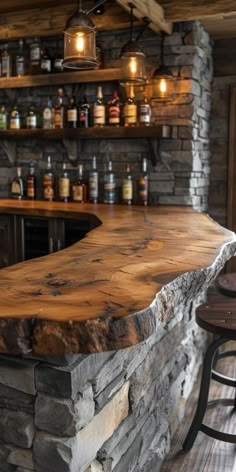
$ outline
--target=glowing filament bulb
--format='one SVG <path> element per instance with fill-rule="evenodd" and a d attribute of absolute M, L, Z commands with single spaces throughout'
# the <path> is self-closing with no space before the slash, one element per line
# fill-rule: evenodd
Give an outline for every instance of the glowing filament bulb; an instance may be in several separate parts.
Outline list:
<path fill-rule="evenodd" d="M 135 57 L 131 57 L 130 59 L 129 68 L 132 75 L 135 75 L 137 72 L 137 59 Z"/>
<path fill-rule="evenodd" d="M 84 33 L 81 32 L 77 34 L 76 39 L 76 48 L 79 53 L 84 53 L 85 45 L 85 38 Z"/>
<path fill-rule="evenodd" d="M 166 79 L 162 78 L 160 81 L 160 83 L 159 87 L 161 95 L 166 95 L 167 93 L 167 84 Z"/>

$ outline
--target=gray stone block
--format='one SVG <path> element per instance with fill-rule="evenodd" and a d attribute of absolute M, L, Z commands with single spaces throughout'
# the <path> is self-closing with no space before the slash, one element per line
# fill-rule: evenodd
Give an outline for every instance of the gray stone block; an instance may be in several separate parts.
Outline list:
<path fill-rule="evenodd" d="M 0 409 L 0 439 L 6 443 L 10 443 L 23 448 L 31 448 L 35 432 L 35 428 L 34 424 L 33 417 L 23 412 L 17 412 L 1 408 Z"/>
<path fill-rule="evenodd" d="M 34 402 L 35 396 L 20 391 L 0 384 L 0 407 L 5 408 L 12 410 L 19 411 L 23 411 L 27 413 L 32 414 L 34 413 Z"/>
<path fill-rule="evenodd" d="M 0 383 L 8 387 L 11 387 L 20 391 L 23 392 L 34 395 L 36 391 L 35 386 L 35 369 L 38 363 L 37 361 L 27 360 L 22 360 L 18 358 L 9 357 L 5 356 L 0 356 Z"/>
<path fill-rule="evenodd" d="M 11 451 L 6 461 L 10 464 L 15 465 L 28 471 L 33 471 L 34 469 L 32 457 L 32 450 L 31 450 L 16 448 L 11 447 Z"/>

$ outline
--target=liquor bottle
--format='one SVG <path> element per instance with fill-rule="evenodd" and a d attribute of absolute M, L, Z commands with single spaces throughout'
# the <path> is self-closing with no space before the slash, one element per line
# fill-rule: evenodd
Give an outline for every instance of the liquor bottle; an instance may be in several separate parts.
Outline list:
<path fill-rule="evenodd" d="M 142 126 L 149 126 L 151 122 L 151 107 L 149 101 L 148 102 L 146 91 L 145 92 L 144 90 L 142 99 L 139 103 L 139 124 Z"/>
<path fill-rule="evenodd" d="M 111 126 L 118 126 L 120 125 L 121 117 L 121 109 L 120 102 L 117 90 L 114 90 L 112 100 L 109 102 L 108 107 L 108 124 Z"/>
<path fill-rule="evenodd" d="M 43 121 L 42 125 L 44 129 L 52 129 L 54 126 L 54 110 L 52 106 L 52 101 L 49 97 L 47 103 L 47 104 L 43 111 L 42 117 Z"/>
<path fill-rule="evenodd" d="M 37 127 L 37 116 L 35 110 L 33 106 L 32 105 L 28 111 L 26 118 L 26 128 L 29 129 L 36 129 Z"/>
<path fill-rule="evenodd" d="M 63 96 L 63 89 L 61 88 L 59 88 L 57 94 L 57 102 L 54 108 L 54 127 L 57 128 L 63 128 L 64 126 L 64 115 Z"/>
<path fill-rule="evenodd" d="M 148 204 L 148 198 L 149 184 L 147 170 L 147 159 L 145 158 L 143 158 L 142 163 L 142 172 L 140 177 L 138 180 L 137 190 L 138 196 L 138 203 L 147 206 Z"/>
<path fill-rule="evenodd" d="M 128 205 L 131 205 L 133 201 L 133 183 L 132 176 L 130 170 L 130 164 L 126 164 L 125 168 L 126 172 L 126 173 L 122 181 L 122 202 Z"/>
<path fill-rule="evenodd" d="M 19 40 L 18 52 L 16 56 L 15 67 L 16 76 L 19 77 L 26 75 L 26 63 L 23 50 L 24 44 L 23 39 Z"/>
<path fill-rule="evenodd" d="M 0 108 L 0 129 L 2 130 L 6 130 L 7 128 L 7 113 L 5 105 L 2 105 Z"/>
<path fill-rule="evenodd" d="M 40 63 L 41 73 L 50 73 L 52 70 L 52 60 L 50 56 L 47 48 L 46 47 L 43 51 Z"/>
<path fill-rule="evenodd" d="M 21 127 L 20 113 L 19 112 L 18 107 L 15 105 L 12 110 L 10 114 L 10 121 L 9 125 L 10 129 L 20 129 Z"/>
<path fill-rule="evenodd" d="M 72 185 L 72 200 L 78 203 L 85 203 L 87 198 L 87 187 L 84 180 L 83 175 L 83 164 L 79 164 L 78 169 L 78 175 L 77 179 Z"/>
<path fill-rule="evenodd" d="M 134 98 L 134 96 L 135 98 L 133 85 L 130 86 L 129 94 L 125 102 L 124 109 L 124 126 L 127 127 L 136 126 L 137 124 L 137 105 Z"/>
<path fill-rule="evenodd" d="M 103 96 L 102 87 L 100 86 L 98 86 L 97 94 L 97 98 L 94 104 L 93 109 L 93 123 L 94 127 L 101 127 L 105 125 L 106 120 L 105 105 L 103 101 Z"/>
<path fill-rule="evenodd" d="M 67 163 L 63 162 L 62 169 L 62 173 L 60 177 L 59 178 L 59 196 L 60 200 L 65 201 L 63 202 L 68 202 L 70 195 L 70 179 L 67 171 L 66 164 Z"/>
<path fill-rule="evenodd" d="M 51 201 L 55 200 L 54 199 L 55 194 L 54 191 L 54 176 L 52 171 L 51 158 L 49 155 L 47 161 L 47 166 L 46 171 L 43 176 L 43 196 L 44 200 Z"/>
<path fill-rule="evenodd" d="M 16 171 L 16 175 L 14 178 L 11 183 L 11 187 L 10 191 L 11 193 L 11 197 L 17 199 L 22 199 L 24 195 L 24 188 L 22 176 L 21 171 L 21 167 L 17 167 Z"/>
<path fill-rule="evenodd" d="M 1 56 L 2 69 L 1 76 L 6 78 L 11 77 L 12 73 L 12 58 L 8 50 L 8 44 L 4 44 L 4 49 Z"/>
<path fill-rule="evenodd" d="M 40 42 L 38 38 L 35 38 L 31 44 L 30 45 L 30 74 L 32 75 L 41 73 L 41 51 Z"/>
<path fill-rule="evenodd" d="M 69 101 L 69 104 L 67 110 L 67 127 L 72 128 L 77 128 L 78 120 L 78 112 L 76 104 L 75 99 L 74 97 L 71 97 Z"/>
<path fill-rule="evenodd" d="M 108 170 L 105 172 L 104 177 L 104 203 L 113 204 L 115 203 L 116 199 L 116 178 L 112 168 L 112 162 L 113 161 L 109 160 L 108 165 Z"/>
<path fill-rule="evenodd" d="M 63 71 L 63 54 L 59 52 L 58 52 L 56 56 L 54 57 L 53 62 L 53 72 L 55 73 L 59 73 Z"/>
<path fill-rule="evenodd" d="M 27 176 L 26 183 L 26 194 L 27 198 L 32 200 L 36 198 L 36 181 L 34 164 L 32 161 L 30 163 L 29 172 Z"/>
<path fill-rule="evenodd" d="M 99 175 L 97 169 L 96 156 L 93 156 L 92 167 L 92 168 L 89 173 L 89 178 L 88 182 L 89 190 L 89 201 L 92 203 L 96 203 L 98 202 L 99 188 Z"/>
<path fill-rule="evenodd" d="M 79 127 L 83 128 L 87 128 L 91 126 L 91 112 L 90 105 L 88 104 L 86 96 L 84 96 L 82 102 L 82 103 L 79 108 L 78 119 L 78 123 Z"/>

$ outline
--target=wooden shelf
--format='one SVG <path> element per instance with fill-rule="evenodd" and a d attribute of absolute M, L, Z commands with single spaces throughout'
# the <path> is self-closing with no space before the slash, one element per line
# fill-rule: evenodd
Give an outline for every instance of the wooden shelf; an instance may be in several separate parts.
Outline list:
<path fill-rule="evenodd" d="M 73 71 L 57 73 L 36 75 L 31 76 L 31 75 L 20 77 L 0 78 L 0 89 L 2 89 L 32 87 L 54 85 L 58 85 L 78 83 L 85 83 L 100 82 L 116 80 L 120 80 L 120 68 L 111 68 L 107 69 L 103 69 L 79 71 Z"/>
<path fill-rule="evenodd" d="M 63 139 L 103 139 L 142 138 L 160 138 L 169 137 L 170 126 L 163 124 L 163 125 L 159 125 L 144 127 L 137 126 L 128 128 L 124 127 L 119 127 L 83 128 L 71 129 L 67 128 L 61 129 L 31 129 L 9 130 L 0 130 L 0 139 L 15 139 L 15 140 L 28 138 L 29 139 L 46 139 L 50 140 Z"/>

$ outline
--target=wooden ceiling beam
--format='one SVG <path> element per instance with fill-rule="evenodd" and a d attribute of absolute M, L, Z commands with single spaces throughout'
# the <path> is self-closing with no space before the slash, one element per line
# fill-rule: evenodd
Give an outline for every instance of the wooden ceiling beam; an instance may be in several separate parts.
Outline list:
<path fill-rule="evenodd" d="M 129 0 L 117 0 L 118 4 L 127 11 L 130 12 L 130 3 L 134 4 L 134 16 L 141 20 L 146 16 L 150 21 L 149 26 L 152 30 L 156 32 L 163 31 L 171 35 L 172 29 L 172 24 L 166 21 L 163 8 L 154 0 L 132 0 L 132 2 Z"/>
<path fill-rule="evenodd" d="M 166 21 L 174 22 L 183 21 L 197 20 L 219 14 L 226 13 L 231 13 L 236 11 L 236 4 L 235 0 L 193 0 L 158 0 L 158 2 L 164 10 Z"/>

